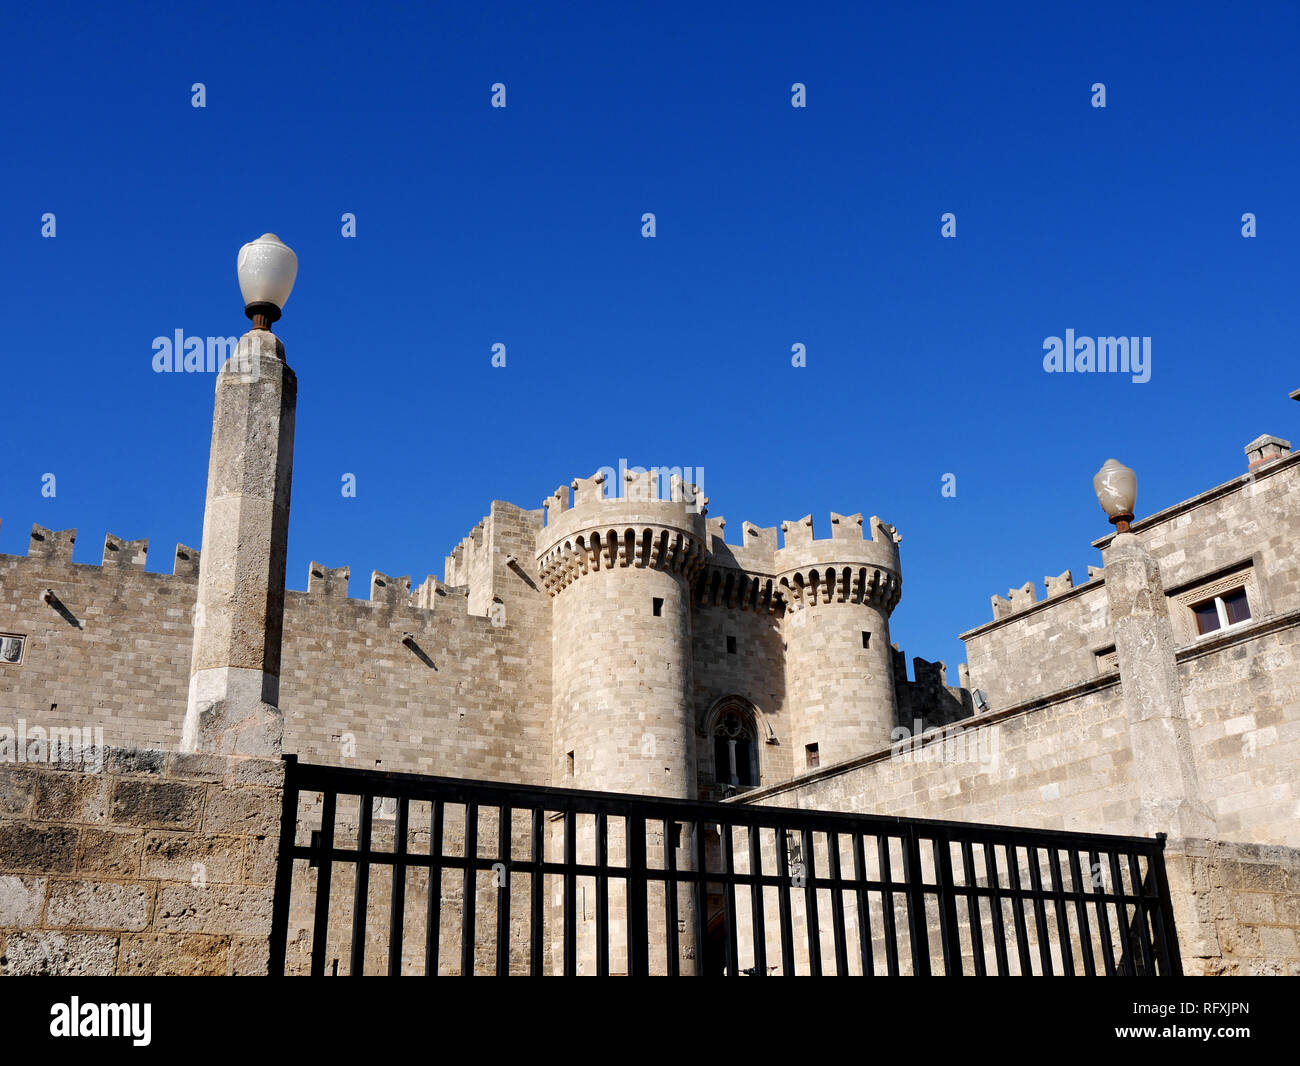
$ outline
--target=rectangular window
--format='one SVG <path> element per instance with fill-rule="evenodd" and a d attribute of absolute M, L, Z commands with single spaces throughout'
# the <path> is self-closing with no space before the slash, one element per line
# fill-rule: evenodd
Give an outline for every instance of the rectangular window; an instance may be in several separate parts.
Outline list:
<path fill-rule="evenodd" d="M 817 742 L 806 745 L 806 764 L 808 768 L 814 768 L 819 766 L 819 750 Z"/>
<path fill-rule="evenodd" d="M 662 611 L 664 600 L 661 598 L 654 598 L 652 602 L 653 615 L 656 617 L 662 616 Z"/>
<path fill-rule="evenodd" d="M 1218 634 L 1227 629 L 1244 626 L 1259 617 L 1264 604 L 1254 573 L 1253 561 L 1245 560 L 1210 574 L 1204 574 L 1180 587 L 1168 591 L 1170 614 L 1176 640 L 1181 644 L 1186 644 Z"/>
<path fill-rule="evenodd" d="M 1252 617 L 1245 589 L 1241 588 L 1224 595 L 1222 599 L 1227 617 L 1227 623 L 1232 626 L 1248 620 Z"/>
<path fill-rule="evenodd" d="M 1250 620 L 1252 616 L 1245 587 L 1239 587 L 1191 605 L 1198 636 L 1203 636 Z"/>
<path fill-rule="evenodd" d="M 1221 628 L 1216 601 L 1212 599 L 1196 605 L 1191 608 L 1195 616 L 1198 635 L 1208 634 Z"/>
<path fill-rule="evenodd" d="M 867 631 L 862 631 L 862 647 L 865 649 L 869 649 L 870 633 Z"/>
<path fill-rule="evenodd" d="M 14 634 L 0 634 L 0 664 L 13 665 L 20 665 L 22 661 L 25 642 L 25 637 Z"/>
<path fill-rule="evenodd" d="M 567 773 L 570 778 L 574 777 L 575 771 L 575 758 L 574 751 L 569 751 L 567 754 Z"/>
<path fill-rule="evenodd" d="M 726 646 L 728 654 L 735 654 L 737 649 L 736 638 L 733 636 L 727 636 L 726 641 Z"/>

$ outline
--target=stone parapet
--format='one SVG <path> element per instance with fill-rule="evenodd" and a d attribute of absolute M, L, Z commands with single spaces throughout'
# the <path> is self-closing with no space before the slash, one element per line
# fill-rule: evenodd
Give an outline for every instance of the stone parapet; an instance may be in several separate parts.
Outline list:
<path fill-rule="evenodd" d="M 266 975 L 269 966 L 271 917 L 285 770 L 281 761 L 138 749 L 102 748 L 70 769 L 59 763 L 0 763 L 0 973 L 11 975 Z"/>
<path fill-rule="evenodd" d="M 537 534 L 537 563 L 542 586 L 553 596 L 587 573 L 616 568 L 658 569 L 694 580 L 705 560 L 706 529 L 703 505 L 698 508 L 693 488 L 674 480 L 670 499 L 657 499 L 657 486 L 652 479 L 631 479 L 624 497 L 607 499 L 601 493 L 605 476 L 597 474 L 591 479 L 574 480 L 575 504 L 572 508 L 548 507 L 549 521 Z M 558 490 L 553 500 L 567 500 L 564 490 Z"/>
<path fill-rule="evenodd" d="M 774 553 L 774 568 L 789 611 L 797 611 L 806 607 L 835 603 L 869 604 L 889 614 L 901 599 L 901 569 L 898 547 L 901 538 L 894 528 L 873 515 L 864 531 L 862 514 L 844 516 L 831 512 L 832 538 L 814 540 L 811 514 L 797 521 L 783 523 L 784 546 Z"/>

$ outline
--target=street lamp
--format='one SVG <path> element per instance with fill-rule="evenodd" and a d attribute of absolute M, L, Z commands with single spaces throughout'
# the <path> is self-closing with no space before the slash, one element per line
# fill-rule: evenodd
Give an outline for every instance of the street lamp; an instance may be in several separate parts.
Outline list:
<path fill-rule="evenodd" d="M 1133 518 L 1137 492 L 1137 480 L 1135 472 L 1111 457 L 1093 477 L 1094 489 L 1100 504 L 1119 533 L 1128 532 Z"/>
<path fill-rule="evenodd" d="M 270 326 L 281 317 L 281 311 L 291 292 L 296 278 L 298 263 L 295 253 L 274 234 L 267 233 L 240 248 L 237 263 L 237 274 L 247 317 L 252 321 L 253 329 L 270 330 Z"/>

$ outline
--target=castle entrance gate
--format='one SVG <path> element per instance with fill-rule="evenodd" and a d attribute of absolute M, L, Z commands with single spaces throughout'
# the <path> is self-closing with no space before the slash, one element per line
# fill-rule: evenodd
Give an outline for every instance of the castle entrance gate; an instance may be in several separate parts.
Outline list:
<path fill-rule="evenodd" d="M 272 974 L 704 974 L 954 974 L 1178 975 L 1182 972 L 1160 837 L 1152 839 L 644 797 L 301 764 L 288 755 L 272 928 Z"/>

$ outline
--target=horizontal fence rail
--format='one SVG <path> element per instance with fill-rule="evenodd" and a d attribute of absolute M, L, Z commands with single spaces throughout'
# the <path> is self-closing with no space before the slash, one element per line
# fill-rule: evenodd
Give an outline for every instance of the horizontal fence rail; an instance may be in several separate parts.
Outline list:
<path fill-rule="evenodd" d="M 272 973 L 462 974 L 989 975 L 997 974 L 1178 975 L 1181 969 L 1163 857 L 1164 840 L 756 806 L 685 801 L 309 765 L 288 756 L 272 929 Z"/>

